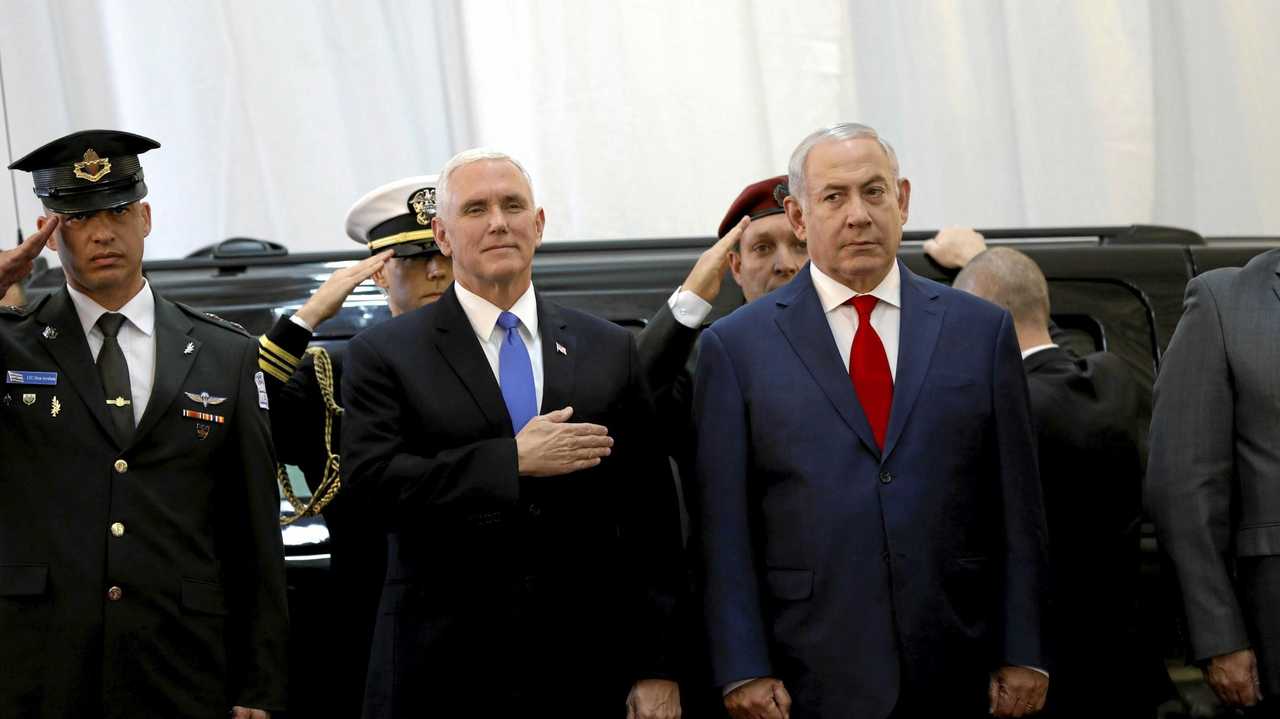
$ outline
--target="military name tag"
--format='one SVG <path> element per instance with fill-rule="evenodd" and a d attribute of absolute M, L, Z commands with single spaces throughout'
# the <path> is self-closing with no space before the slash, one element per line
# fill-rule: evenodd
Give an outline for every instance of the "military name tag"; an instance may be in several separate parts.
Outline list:
<path fill-rule="evenodd" d="M 6 370 L 6 384 L 21 385 L 43 385 L 52 386 L 57 384 L 57 372 L 25 371 Z"/>

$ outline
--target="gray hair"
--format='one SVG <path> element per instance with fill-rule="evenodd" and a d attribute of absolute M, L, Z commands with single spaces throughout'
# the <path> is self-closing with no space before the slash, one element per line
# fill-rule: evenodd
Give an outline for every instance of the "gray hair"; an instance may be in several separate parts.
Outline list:
<path fill-rule="evenodd" d="M 1047 327 L 1050 314 L 1050 303 L 1046 279 L 1035 261 L 1020 251 L 1005 247 L 993 247 L 975 256 L 955 278 L 953 287 L 985 299 L 1007 310 L 1012 314 L 1015 324 L 1020 326 L 1042 328 Z"/>
<path fill-rule="evenodd" d="M 805 166 L 809 154 L 814 147 L 825 142 L 867 138 L 876 140 L 885 152 L 889 160 L 896 192 L 896 187 L 899 176 L 899 165 L 896 153 L 890 144 L 880 136 L 875 129 L 869 126 L 856 123 L 839 123 L 813 132 L 801 141 L 790 157 L 788 168 L 788 185 L 792 193 L 803 206 L 807 204 L 807 193 Z"/>
<path fill-rule="evenodd" d="M 439 175 L 436 188 L 437 206 L 442 215 L 449 205 L 450 199 L 449 187 L 451 174 L 461 167 L 478 162 L 488 160 L 507 161 L 517 168 L 528 184 L 530 189 L 530 199 L 533 199 L 533 187 L 530 175 L 521 163 L 508 154 L 488 148 L 473 148 L 456 153 L 444 166 Z"/>

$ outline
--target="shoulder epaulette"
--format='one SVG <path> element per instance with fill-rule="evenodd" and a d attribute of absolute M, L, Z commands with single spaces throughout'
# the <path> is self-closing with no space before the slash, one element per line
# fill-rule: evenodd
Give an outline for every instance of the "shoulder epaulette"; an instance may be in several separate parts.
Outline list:
<path fill-rule="evenodd" d="M 225 319 L 211 313 L 201 311 L 181 303 L 175 303 L 179 308 L 192 317 L 203 321 L 209 324 L 229 330 L 246 337 L 253 338 L 253 336 L 246 328 L 239 324 Z"/>

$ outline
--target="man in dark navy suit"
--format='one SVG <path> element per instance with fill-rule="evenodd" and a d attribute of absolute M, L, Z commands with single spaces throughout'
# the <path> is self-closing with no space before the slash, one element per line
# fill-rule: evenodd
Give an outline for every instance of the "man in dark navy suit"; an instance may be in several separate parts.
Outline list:
<path fill-rule="evenodd" d="M 342 472 L 344 483 L 388 528 L 388 569 L 375 631 L 365 703 L 365 717 L 519 716 L 675 718 L 679 713 L 679 693 L 673 678 L 677 645 L 671 616 L 684 578 L 674 483 L 655 435 L 656 423 L 633 337 L 619 326 L 554 304 L 535 292 L 531 282 L 533 253 L 541 243 L 544 218 L 524 169 L 507 155 L 474 149 L 452 159 L 439 174 L 434 240 L 453 263 L 455 282 L 439 301 L 362 332 L 350 344 L 343 384 L 346 411 Z"/>
<path fill-rule="evenodd" d="M 895 260 L 911 192 L 891 148 L 869 127 L 847 123 L 815 132 L 791 156 L 787 212 L 797 236 L 808 243 L 811 263 L 787 285 L 724 318 L 703 333 L 693 396 L 698 435 L 696 498 L 701 575 L 713 673 L 733 717 L 809 717 L 1022 716 L 1042 708 L 1048 683 L 1041 633 L 1046 561 L 1044 523 L 1026 386 L 1010 314 L 981 300 L 916 276 Z"/>

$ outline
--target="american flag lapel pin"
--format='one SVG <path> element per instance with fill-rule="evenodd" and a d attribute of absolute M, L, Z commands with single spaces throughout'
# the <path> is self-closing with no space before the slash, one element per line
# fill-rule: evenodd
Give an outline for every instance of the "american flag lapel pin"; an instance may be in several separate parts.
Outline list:
<path fill-rule="evenodd" d="M 556 351 L 560 354 L 567 356 L 567 350 L 563 344 L 556 342 L 555 345 Z"/>

